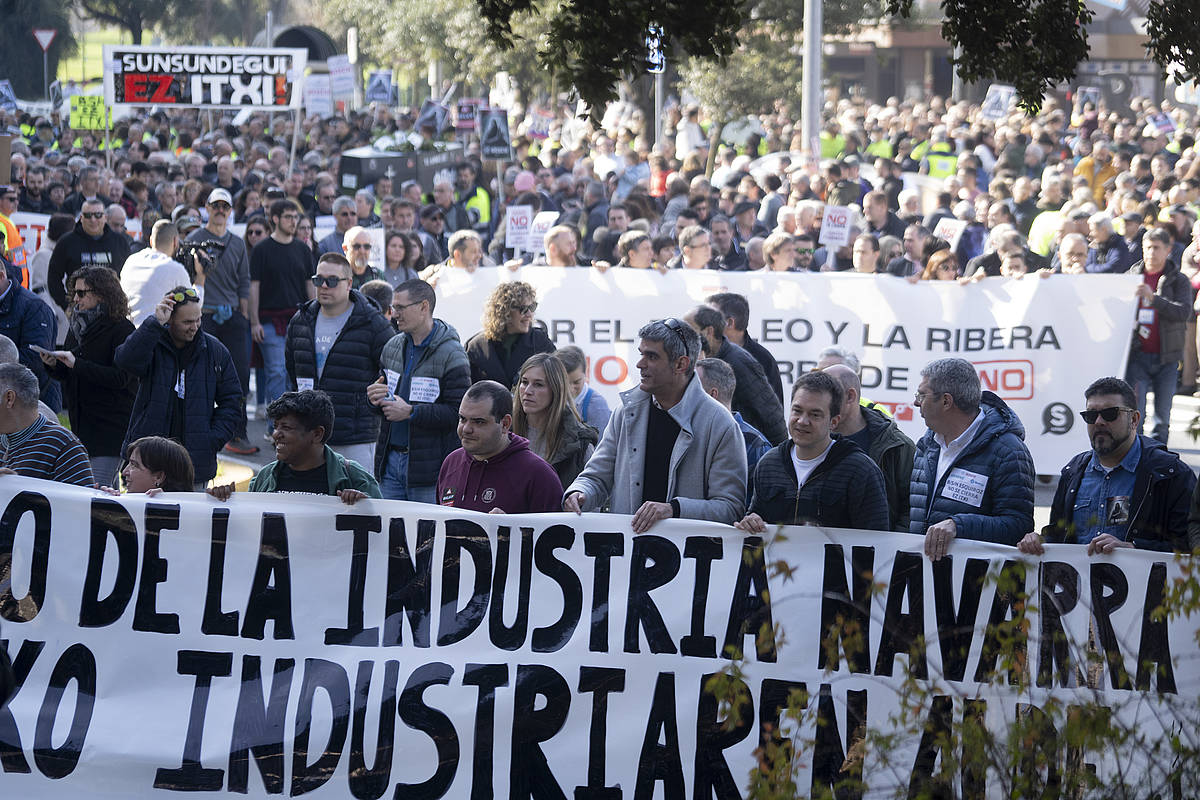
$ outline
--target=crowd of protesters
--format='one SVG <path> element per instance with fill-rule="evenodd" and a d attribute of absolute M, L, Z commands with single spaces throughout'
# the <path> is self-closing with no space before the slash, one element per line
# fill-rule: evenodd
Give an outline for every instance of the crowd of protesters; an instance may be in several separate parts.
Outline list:
<path fill-rule="evenodd" d="M 1088 390 L 1086 412 L 1095 454 L 1069 466 L 1074 484 L 1053 522 L 1082 544 L 1147 541 L 1187 550 L 1187 512 L 1133 520 L 1129 499 L 1147 488 L 1139 476 L 1122 495 L 1104 494 L 1089 471 L 1163 461 L 1173 395 L 1197 389 L 1195 298 L 1200 286 L 1200 166 L 1189 112 L 1137 98 L 1120 110 L 1050 100 L 1039 114 L 985 118 L 978 106 L 934 99 L 876 104 L 846 99 L 827 104 L 817 153 L 801 153 L 799 129 L 783 104 L 738 145 L 710 142 L 699 108 L 671 105 L 658 144 L 640 110 L 614 103 L 599 127 L 562 117 L 538 138 L 518 130 L 511 165 L 493 174 L 471 138 L 451 171 L 426 186 L 381 175 L 351 195 L 340 192 L 342 154 L 348 147 L 438 134 L 388 110 L 304 121 L 293 163 L 290 120 L 256 113 L 218 119 L 162 111 L 118 121 L 107 141 L 67 129 L 60 118 L 19 115 L 2 121 L 23 135 L 14 145 L 11 182 L 0 188 L 4 267 L 0 272 L 0 330 L 15 346 L 15 365 L 0 367 L 8 441 L 45 440 L 54 459 L 6 453 L 5 469 L 87 485 L 232 491 L 212 484 L 220 453 L 254 454 L 247 415 L 267 419 L 276 460 L 259 472 L 250 489 L 398 499 L 501 512 L 605 509 L 631 515 L 637 532 L 668 516 L 718 520 L 755 532 L 778 521 L 921 532 L 934 559 L 957 537 L 1003 542 L 1031 550 L 1033 473 L 1020 420 L 956 358 L 930 364 L 916 398 L 930 431 L 914 444 L 883 411 L 862 400 L 855 354 L 833 351 L 786 393 L 774 357 L 748 334 L 748 299 L 727 292 L 641 329 L 639 383 L 613 412 L 586 382 L 586 356 L 575 347 L 557 348 L 536 321 L 537 293 L 523 281 L 503 281 L 479 311 L 480 330 L 459 332 L 436 316 L 436 283 L 447 271 L 543 265 L 563 268 L 764 271 L 795 281 L 805 272 L 854 271 L 887 280 L 973 282 L 991 278 L 1129 272 L 1141 275 L 1127 376 Z M 557 214 L 536 257 L 505 247 L 501 212 L 506 203 Z M 845 244 L 826 247 L 820 234 L 825 206 L 849 207 L 852 221 Z M 42 248 L 29 247 L 10 220 L 16 211 L 50 214 Z M 1148 394 L 1155 396 L 1153 437 L 1140 435 Z M 1189 502 L 1193 482 L 1174 486 L 1171 503 Z M 383 229 L 383 253 L 372 254 L 372 229 Z"/>

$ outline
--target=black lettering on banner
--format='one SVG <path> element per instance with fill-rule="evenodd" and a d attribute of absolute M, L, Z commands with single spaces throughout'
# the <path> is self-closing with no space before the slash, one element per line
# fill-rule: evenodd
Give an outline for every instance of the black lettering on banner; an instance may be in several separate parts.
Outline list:
<path fill-rule="evenodd" d="M 614 557 L 624 556 L 624 536 L 620 533 L 589 532 L 584 534 L 584 549 L 585 555 L 594 559 L 591 615 L 589 643 L 589 650 L 593 652 L 608 652 L 608 628 L 611 568 L 610 560 Z"/>
<path fill-rule="evenodd" d="M 202 739 L 209 695 L 214 677 L 223 677 L 231 675 L 233 654 L 229 652 L 211 652 L 182 650 L 177 653 L 177 672 L 181 675 L 191 675 L 195 677 L 193 694 L 181 764 L 180 768 L 157 768 L 153 787 L 178 791 L 218 791 L 223 787 L 225 770 L 218 768 L 205 768 L 201 765 Z"/>
<path fill-rule="evenodd" d="M 939 776 L 938 781 L 934 779 L 935 768 L 940 755 L 944 764 L 952 763 L 955 753 L 943 752 L 954 740 L 976 742 L 982 741 L 987 705 L 984 700 L 968 699 L 963 700 L 963 736 L 957 737 L 951 736 L 951 724 L 953 713 L 953 701 L 951 697 L 939 695 L 933 697 L 929 715 L 926 719 L 910 776 L 908 798 L 929 797 L 946 778 Z M 981 748 L 966 748 L 962 754 L 960 768 L 962 800 L 983 800 L 986 793 L 986 775 L 988 756 Z"/>
<path fill-rule="evenodd" d="M 265 636 L 265 627 L 268 620 L 273 621 L 273 639 L 294 639 L 288 536 L 285 515 L 278 513 L 263 513 L 259 554 L 246 609 L 241 637 L 263 640 Z"/>
<path fill-rule="evenodd" d="M 123 614 L 132 598 L 137 581 L 138 547 L 136 524 L 128 512 L 119 502 L 105 498 L 96 498 L 91 501 L 89 549 L 80 606 L 79 625 L 86 628 L 107 626 L 116 622 Z M 117 570 L 112 589 L 105 599 L 99 597 L 105 555 L 110 532 L 116 545 Z"/>
<path fill-rule="evenodd" d="M 178 530 L 179 524 L 180 506 L 173 504 L 169 505 L 148 503 L 145 508 L 145 529 L 140 579 L 138 583 L 132 630 L 172 634 L 180 633 L 178 614 L 157 611 L 157 587 L 167 579 L 168 562 L 159 556 L 159 537 L 163 530 Z"/>
<path fill-rule="evenodd" d="M 655 794 L 655 783 L 662 782 L 664 800 L 685 800 L 685 785 L 680 753 L 675 688 L 675 674 L 670 672 L 660 672 L 657 678 L 639 759 L 633 800 L 651 800 Z"/>
<path fill-rule="evenodd" d="M 987 770 L 989 758 L 986 748 L 972 746 L 964 748 L 960 772 L 962 800 L 985 800 L 987 785 Z M 963 699 L 963 730 L 962 741 L 972 743 L 987 741 L 987 735 L 985 720 L 988 701 L 980 699 Z"/>
<path fill-rule="evenodd" d="M 757 659 L 762 662 L 775 662 L 777 658 L 775 636 L 763 542 L 760 537 L 746 537 L 743 544 L 736 583 L 733 593 L 723 648 L 724 655 L 739 660 L 742 656 L 742 645 L 745 635 L 755 636 Z"/>
<path fill-rule="evenodd" d="M 1040 624 L 1037 687 L 1050 687 L 1056 678 L 1059 687 L 1068 687 L 1072 685 L 1072 671 L 1078 676 L 1078 670 L 1073 670 L 1069 644 L 1061 618 L 1077 606 L 1080 587 L 1079 573 L 1069 564 L 1062 562 L 1043 562 L 1040 566 L 1039 584 L 1040 588 L 1039 615 Z"/>
<path fill-rule="evenodd" d="M 606 767 L 608 694 L 622 692 L 625 688 L 625 671 L 621 669 L 582 666 L 580 670 L 579 693 L 593 693 L 591 721 L 589 728 L 588 765 L 587 786 L 575 786 L 574 795 L 575 800 L 621 800 L 622 794 L 620 786 L 606 786 L 605 781 Z"/>
<path fill-rule="evenodd" d="M 389 548 L 383 646 L 399 646 L 403 644 L 403 622 L 406 615 L 412 631 L 413 646 L 423 648 L 430 648 L 430 629 L 432 578 L 432 561 L 436 523 L 432 520 L 418 520 L 416 546 L 410 550 L 407 541 L 404 518 L 393 518 L 389 525 Z"/>
<path fill-rule="evenodd" d="M 221 610 L 226 546 L 230 513 L 229 509 L 217 507 L 212 509 L 211 526 L 210 557 L 204 608 L 200 631 L 207 635 L 237 636 L 238 630 L 239 612 L 235 610 L 227 612 Z"/>
<path fill-rule="evenodd" d="M 228 774 L 228 788 L 230 792 L 247 793 L 249 766 L 252 755 L 267 793 L 281 794 L 285 788 L 284 740 L 288 702 L 296 660 L 289 658 L 275 660 L 270 690 L 269 700 L 264 701 L 261 656 L 246 654 L 243 658 L 240 690 L 233 723 Z"/>
<path fill-rule="evenodd" d="M 472 773 L 471 800 L 493 800 L 493 757 L 495 742 L 495 696 L 497 688 L 509 685 L 508 666 L 504 664 L 467 664 L 464 670 L 463 681 L 464 686 L 478 686 L 478 693 L 474 733 L 474 747 Z"/>
<path fill-rule="evenodd" d="M 821 614 L 821 637 L 818 654 L 818 669 L 840 670 L 840 653 L 844 651 L 849 671 L 857 673 L 870 673 L 870 594 L 873 575 L 874 548 L 859 546 L 852 547 L 851 566 L 853 589 L 852 595 L 847 582 L 843 546 L 836 544 L 825 544 Z"/>
<path fill-rule="evenodd" d="M 397 715 L 397 686 L 400 662 L 395 660 L 387 660 L 384 665 L 384 681 L 378 716 L 378 726 L 375 755 L 371 767 L 366 766 L 365 735 L 368 697 L 375 664 L 371 661 L 360 661 L 353 700 L 353 716 L 349 762 L 349 787 L 352 795 L 359 800 L 378 800 L 385 792 L 390 782 L 395 736 L 395 723 Z"/>
<path fill-rule="evenodd" d="M 910 776 L 908 798 L 929 797 L 934 787 L 934 778 L 935 766 L 941 757 L 942 763 L 952 763 L 953 753 L 943 752 L 953 740 L 951 734 L 952 712 L 952 698 L 944 695 L 936 695 L 932 697 L 930 712 L 922 731 Z"/>
<path fill-rule="evenodd" d="M 937 636 L 942 659 L 942 673 L 946 680 L 960 681 L 964 679 L 984 582 L 989 566 L 989 560 L 980 558 L 968 558 L 965 563 L 958 605 L 956 610 L 953 593 L 953 573 L 954 557 L 949 555 L 932 563 Z"/>
<path fill-rule="evenodd" d="M 978 682 L 990 682 L 996 670 L 997 662 L 1007 642 L 1011 652 L 1007 654 L 1009 679 L 1010 685 L 1018 685 L 1026 668 L 1027 632 L 1021 622 L 1028 599 L 1024 589 L 1026 575 L 1024 563 L 1006 559 L 1000 571 L 988 621 L 985 628 L 980 657 L 974 678 Z"/>
<path fill-rule="evenodd" d="M 492 596 L 489 611 L 489 632 L 492 644 L 501 649 L 511 651 L 519 649 L 527 636 L 533 555 L 533 529 L 529 527 L 520 527 L 520 544 L 521 548 L 515 619 L 511 626 L 504 624 L 504 602 L 508 580 L 509 563 L 512 556 L 513 543 L 510 525 L 497 527 L 497 539 L 494 575 L 492 581 Z"/>
<path fill-rule="evenodd" d="M 450 519 L 445 522 L 445 539 L 442 574 L 441 611 L 439 622 L 437 646 L 446 646 L 463 640 L 481 624 L 488 607 L 493 558 L 488 534 L 481 526 L 468 520 Z M 474 571 L 474 583 L 471 597 L 461 610 L 458 605 L 460 565 L 463 553 L 470 556 Z"/>
<path fill-rule="evenodd" d="M 364 608 L 369 548 L 371 532 L 380 532 L 382 528 L 381 517 L 338 513 L 335 518 L 335 530 L 352 532 L 352 552 L 348 583 L 347 624 L 345 628 L 326 628 L 324 641 L 326 645 L 344 645 L 368 647 L 377 647 L 379 643 L 379 627 L 364 628 Z"/>
<path fill-rule="evenodd" d="M 919 553 L 899 552 L 895 554 L 888 590 L 881 636 L 874 675 L 894 676 L 895 655 L 908 654 L 912 674 L 919 679 L 926 679 L 928 675 L 927 664 L 923 642 L 924 634 L 923 560 Z M 902 612 L 902 606 L 907 599 L 908 613 Z"/>
<path fill-rule="evenodd" d="M 549 527 L 538 536 L 534 549 L 534 562 L 538 572 L 557 583 L 563 595 L 563 612 L 557 621 L 550 625 L 534 629 L 531 638 L 531 648 L 533 652 L 555 652 L 565 647 L 572 637 L 582 615 L 583 591 L 580 580 L 571 567 L 556 557 L 554 551 L 558 549 L 569 550 L 574 544 L 575 532 L 569 525 L 557 524 Z"/>
<path fill-rule="evenodd" d="M 712 561 L 723 558 L 723 540 L 719 537 L 690 536 L 685 540 L 684 557 L 696 560 L 691 606 L 691 618 L 690 633 L 680 638 L 680 655 L 709 658 L 716 658 L 716 636 L 705 635 L 704 627 L 711 574 Z"/>
<path fill-rule="evenodd" d="M 1157 561 L 1150 568 L 1143 611 L 1141 636 L 1137 662 L 1136 686 L 1139 691 L 1148 691 L 1150 687 L 1151 667 L 1157 665 L 1154 671 L 1157 689 L 1160 694 L 1177 692 L 1170 650 L 1167 620 L 1166 615 L 1156 615 L 1156 611 L 1163 605 L 1166 576 L 1166 563 Z"/>
<path fill-rule="evenodd" d="M 76 643 L 67 648 L 57 661 L 51 673 L 46 693 L 38 715 L 34 741 L 34 760 L 41 774 L 52 779 L 61 779 L 72 773 L 79 760 L 92 719 L 96 697 L 97 671 L 95 656 L 84 645 Z M 56 720 L 67 684 L 75 680 L 77 692 L 74 711 L 67 736 L 60 746 L 55 747 L 52 740 Z"/>
<path fill-rule="evenodd" d="M 754 727 L 754 705 L 751 691 L 745 682 L 737 678 L 731 678 L 732 697 L 727 697 L 727 710 L 724 718 L 718 719 L 719 711 L 723 704 L 712 691 L 709 684 L 714 679 L 723 680 L 727 677 L 721 673 L 709 673 L 701 677 L 697 711 L 696 748 L 694 767 L 694 798 L 709 800 L 715 791 L 718 800 L 741 800 L 740 779 L 735 779 L 723 752 L 745 739 Z"/>
<path fill-rule="evenodd" d="M 1013 769 L 1013 785 L 1023 787 L 1023 796 L 1055 798 L 1062 796 L 1061 775 L 1059 767 L 1060 745 L 1058 733 L 1053 721 L 1042 709 L 1034 705 L 1017 702 L 1016 707 L 1016 717 L 1023 732 L 1021 749 Z"/>
<path fill-rule="evenodd" d="M 644 630 L 651 653 L 677 653 L 676 649 L 661 613 L 650 596 L 650 591 L 667 584 L 678 574 L 681 562 L 680 553 L 674 543 L 665 538 L 647 534 L 633 536 L 624 641 L 624 651 L 630 653 L 639 653 L 639 628 Z"/>
<path fill-rule="evenodd" d="M 1108 669 L 1112 689 L 1130 690 L 1131 684 L 1110 615 L 1123 605 L 1128 596 L 1128 581 L 1122 570 L 1113 563 L 1093 562 L 1090 566 L 1090 578 L 1092 609 L 1097 635 Z"/>
<path fill-rule="evenodd" d="M 565 800 L 565 794 L 553 774 L 541 745 L 557 734 L 562 728 L 567 718 L 571 702 L 571 693 L 566 680 L 552 668 L 542 665 L 517 665 L 514 695 L 514 713 L 511 740 L 511 774 L 510 800 L 524 800 L 531 797 L 540 800 Z M 545 699 L 544 707 L 536 709 L 538 696 Z"/>
<path fill-rule="evenodd" d="M 781 736 L 781 712 L 790 706 L 799 709 L 807 707 L 809 700 L 806 683 L 767 678 L 763 680 L 760 687 L 759 708 L 759 749 L 765 758 L 770 758 L 773 752 L 780 748 L 783 752 L 786 760 L 790 765 L 793 755 L 791 738 Z"/>
<path fill-rule="evenodd" d="M 442 712 L 427 705 L 423 697 L 425 690 L 430 686 L 448 684 L 453 674 L 453 667 L 440 661 L 420 666 L 412 672 L 400 699 L 399 717 L 410 727 L 426 734 L 435 743 L 437 767 L 432 776 L 424 782 L 413 784 L 397 783 L 394 794 L 395 800 L 432 800 L 443 796 L 453 781 L 460 761 L 460 745 L 459 738 L 451 720 Z"/>
<path fill-rule="evenodd" d="M 864 739 L 866 732 L 867 708 L 867 690 L 847 691 L 846 696 L 846 745 L 844 750 L 838 728 L 836 711 L 830 684 L 823 684 L 819 687 L 812 771 L 812 796 L 831 796 L 839 800 L 861 800 L 863 792 L 862 776 Z M 818 795 L 818 787 L 824 790 Z M 857 751 L 856 756 L 847 756 Z"/>
<path fill-rule="evenodd" d="M 12 693 L 7 704 L 0 705 L 0 767 L 6 773 L 16 773 L 27 774 L 32 771 L 24 755 L 19 730 L 11 710 L 11 703 L 21 691 L 38 657 L 44 648 L 45 642 L 27 640 L 21 643 L 16 656 L 11 659 L 14 678 Z M 8 640 L 0 640 L 0 647 L 8 648 Z"/>
<path fill-rule="evenodd" d="M 10 582 L 6 580 L 0 588 L 0 617 L 8 621 L 17 623 L 28 622 L 36 617 L 45 600 L 51 531 L 51 510 L 49 500 L 42 494 L 23 490 L 12 498 L 0 519 L 0 562 L 6 570 L 10 569 L 17 529 L 22 517 L 28 512 L 33 513 L 34 531 L 33 551 L 30 555 L 30 576 L 28 593 L 20 599 L 14 598 Z"/>
<path fill-rule="evenodd" d="M 327 660 L 310 658 L 305 660 L 300 692 L 296 711 L 290 795 L 295 796 L 315 790 L 327 782 L 333 775 L 341 758 L 348 731 L 351 700 L 348 676 L 341 665 Z M 320 755 L 312 764 L 308 762 L 314 702 L 319 689 L 328 697 L 332 721 L 326 742 L 320 746 Z"/>

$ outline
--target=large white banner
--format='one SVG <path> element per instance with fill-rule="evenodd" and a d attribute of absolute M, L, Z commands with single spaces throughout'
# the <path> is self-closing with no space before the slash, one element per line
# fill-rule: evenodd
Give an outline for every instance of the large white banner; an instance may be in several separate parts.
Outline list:
<path fill-rule="evenodd" d="M 134 798 L 312 793 L 313 798 L 743 797 L 758 747 L 781 732 L 791 739 L 801 793 L 862 773 L 868 797 L 883 797 L 932 773 L 942 745 L 930 731 L 965 707 L 997 733 L 1019 713 L 1044 715 L 1052 729 L 1036 743 L 1053 764 L 1090 766 L 1103 778 L 1162 788 L 1171 759 L 1156 763 L 1130 741 L 1113 752 L 1072 749 L 1053 732 L 1068 704 L 1099 703 L 1153 741 L 1197 708 L 1198 670 L 1193 621 L 1151 614 L 1182 570 L 1169 555 L 1127 551 L 1089 560 L 1082 546 L 1050 546 L 1042 559 L 1019 559 L 1013 548 L 959 541 L 936 566 L 921 555 L 920 536 L 797 527 L 770 541 L 717 524 L 669 520 L 633 537 L 626 517 L 603 515 L 489 515 L 394 501 L 363 501 L 350 508 L 329 497 L 239 494 L 225 504 L 197 494 L 123 497 L 11 476 L 0 480 L 0 629 L 20 687 L 0 719 L 0 786 L 12 798 Z M 742 711 L 733 717 L 710 683 L 737 650 L 747 657 L 728 691 Z M 917 731 L 882 747 L 875 736 L 895 730 L 904 708 L 917 717 Z M 1006 768 L 989 775 L 991 797 L 1008 797 Z M 790 697 L 800 715 L 779 726 Z M 1089 624 L 1096 629 L 1096 659 L 1088 654 Z"/>
<path fill-rule="evenodd" d="M 104 68 L 104 95 L 106 104 L 149 105 L 168 107 L 283 110 L 300 108 L 307 52 L 301 48 L 209 47 L 162 47 L 127 45 L 105 45 L 103 50 Z"/>
<path fill-rule="evenodd" d="M 1110 275 L 992 278 L 963 287 L 953 282 L 923 281 L 917 284 L 889 276 L 816 273 L 765 273 L 611 270 L 528 267 L 518 270 L 444 271 L 439 279 L 437 315 L 454 325 L 464 339 L 481 329 L 480 312 L 488 295 L 501 280 L 526 280 L 538 290 L 538 319 L 557 345 L 578 344 L 589 357 L 589 382 L 615 406 L 619 392 L 637 385 L 637 330 L 648 321 L 682 315 L 714 293 L 733 292 L 747 296 L 750 306 L 749 334 L 770 351 L 780 365 L 786 389 L 798 375 L 815 367 L 821 349 L 839 344 L 861 356 L 864 397 L 890 407 L 902 429 L 915 441 L 926 429 L 912 402 L 924 365 L 946 355 L 964 357 L 977 365 L 983 386 L 1005 400 L 1024 422 L 1027 442 L 1039 474 L 1056 474 L 1073 455 L 1089 448 L 1085 428 L 1075 411 L 1083 407 L 1083 390 L 1096 378 L 1112 375 L 1123 377 L 1134 319 L 1136 275 Z"/>

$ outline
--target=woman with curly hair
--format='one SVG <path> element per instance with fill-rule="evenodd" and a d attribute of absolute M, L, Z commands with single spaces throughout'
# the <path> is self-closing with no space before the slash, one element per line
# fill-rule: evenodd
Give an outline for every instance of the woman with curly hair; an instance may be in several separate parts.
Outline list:
<path fill-rule="evenodd" d="M 533 326 L 534 314 L 537 308 L 536 294 L 531 284 L 519 281 L 501 282 L 485 301 L 482 319 L 483 329 L 468 340 L 465 348 L 470 362 L 472 382 L 492 380 L 510 388 L 515 385 L 520 368 L 530 356 L 555 350 L 543 328 Z"/>
<path fill-rule="evenodd" d="M 561 361 L 552 353 L 538 353 L 526 360 L 521 368 L 514 394 L 512 432 L 528 438 L 530 449 L 553 467 L 563 486 L 569 486 L 581 472 L 599 439 L 599 431 L 581 421 L 571 394 L 567 372 Z"/>
<path fill-rule="evenodd" d="M 72 429 L 78 436 L 89 454 L 94 478 L 101 485 L 113 483 L 121 460 L 121 447 L 131 414 L 136 388 L 134 376 L 114 365 L 114 351 L 135 329 L 128 319 L 128 303 L 116 272 L 106 267 L 83 267 L 72 275 L 67 284 L 73 291 L 69 327 L 63 350 L 39 353 L 49 373 L 61 382 Z"/>

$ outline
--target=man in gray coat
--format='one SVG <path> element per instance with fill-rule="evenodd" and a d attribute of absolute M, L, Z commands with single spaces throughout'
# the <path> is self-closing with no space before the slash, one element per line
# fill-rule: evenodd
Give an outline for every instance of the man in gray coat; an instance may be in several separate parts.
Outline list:
<path fill-rule="evenodd" d="M 659 520 L 674 517 L 735 523 L 744 512 L 747 473 L 745 447 L 739 428 L 728 411 L 704 391 L 693 370 L 700 351 L 699 335 L 687 324 L 673 317 L 648 324 L 639 330 L 639 387 L 622 393 L 623 406 L 614 413 L 600 443 L 584 470 L 564 492 L 563 509 L 577 513 L 599 509 L 608 500 L 613 513 L 632 514 L 632 532 L 643 533 Z"/>

